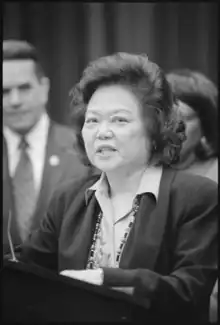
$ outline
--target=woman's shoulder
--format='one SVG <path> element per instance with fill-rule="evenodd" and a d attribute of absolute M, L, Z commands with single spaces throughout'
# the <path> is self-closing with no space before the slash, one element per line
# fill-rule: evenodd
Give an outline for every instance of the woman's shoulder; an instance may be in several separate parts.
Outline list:
<path fill-rule="evenodd" d="M 189 202 L 197 202 L 200 204 L 207 202 L 217 202 L 218 196 L 218 184 L 209 178 L 200 175 L 192 174 L 186 171 L 176 171 L 173 179 L 172 186 L 172 193 L 175 193 L 176 196 L 181 197 L 182 201 Z"/>
<path fill-rule="evenodd" d="M 169 191 L 169 205 L 175 220 L 187 220 L 192 218 L 195 219 L 201 216 L 207 217 L 211 219 L 210 215 L 214 216 L 216 223 L 217 217 L 218 195 L 218 188 L 217 184 L 213 181 L 205 177 L 198 175 L 191 174 L 185 171 L 171 171 L 170 180 L 170 187 L 167 188 L 167 191 Z M 166 188 L 167 187 L 163 186 L 163 191 L 165 194 Z M 167 197 L 163 195 L 162 197 Z"/>
<path fill-rule="evenodd" d="M 204 185 L 213 188 L 217 188 L 217 184 L 211 179 L 205 176 L 206 175 L 193 174 L 187 171 L 176 171 L 174 181 L 174 185 L 175 183 L 177 187 L 178 186 L 180 185 L 186 187 L 191 187 L 193 188 Z"/>
<path fill-rule="evenodd" d="M 97 174 L 93 175 L 78 178 L 78 179 L 71 180 L 64 183 L 60 186 L 60 188 L 55 191 L 53 197 L 54 200 L 57 200 L 61 199 L 67 202 L 68 201 L 73 201 L 76 195 L 77 195 L 81 192 L 85 192 L 87 188 L 91 187 L 99 178 L 101 176 Z"/>

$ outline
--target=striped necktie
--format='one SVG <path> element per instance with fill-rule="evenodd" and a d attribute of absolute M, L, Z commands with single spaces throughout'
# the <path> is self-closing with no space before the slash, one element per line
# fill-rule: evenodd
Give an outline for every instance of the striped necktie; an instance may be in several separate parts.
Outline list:
<path fill-rule="evenodd" d="M 20 155 L 20 159 L 16 168 L 13 180 L 14 193 L 16 214 L 16 219 L 21 239 L 24 241 L 28 236 L 31 225 L 32 217 L 36 203 L 36 192 L 34 184 L 33 166 L 28 153 L 27 149 L 29 145 L 25 138 L 26 137 L 22 137 L 19 145 Z"/>

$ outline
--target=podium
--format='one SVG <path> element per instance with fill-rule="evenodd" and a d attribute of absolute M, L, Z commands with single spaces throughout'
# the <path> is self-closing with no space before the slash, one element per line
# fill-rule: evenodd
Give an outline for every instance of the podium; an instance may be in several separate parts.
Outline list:
<path fill-rule="evenodd" d="M 130 297 L 124 293 L 115 291 L 101 286 L 97 286 L 87 283 L 62 276 L 51 272 L 35 265 L 29 265 L 19 262 L 4 261 L 3 267 L 1 271 L 2 317 L 3 322 L 29 323 L 30 324 L 36 323 L 65 322 L 76 322 L 80 321 L 87 322 L 97 322 L 101 321 L 116 322 L 127 322 L 140 317 L 143 322 L 143 315 L 146 316 L 147 311 L 143 308 L 133 303 Z"/>

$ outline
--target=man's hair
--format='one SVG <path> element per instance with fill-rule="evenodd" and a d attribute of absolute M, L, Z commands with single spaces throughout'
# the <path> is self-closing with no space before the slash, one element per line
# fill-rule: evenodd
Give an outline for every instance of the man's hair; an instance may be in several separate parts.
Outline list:
<path fill-rule="evenodd" d="M 179 70 L 174 70 L 168 73 L 166 76 L 169 83 L 175 96 L 181 101 L 185 103 L 193 109 L 197 114 L 200 120 L 202 130 L 212 150 L 207 150 L 200 142 L 195 149 L 195 153 L 200 160 L 205 160 L 218 155 L 218 128 L 217 124 L 218 116 L 217 106 L 218 96 L 218 91 L 216 85 L 202 73 L 188 69 L 177 69 Z"/>
<path fill-rule="evenodd" d="M 174 100 L 172 92 L 162 70 L 154 63 L 150 61 L 146 55 L 136 55 L 125 53 L 117 53 L 112 55 L 100 58 L 90 63 L 83 73 L 81 80 L 70 92 L 72 98 L 70 107 L 72 123 L 75 129 L 78 142 L 78 147 L 84 160 L 88 163 L 88 158 L 87 158 L 81 132 L 84 124 L 87 105 L 91 97 L 98 87 L 108 85 L 121 85 L 125 86 L 135 94 L 141 105 L 141 112 L 146 133 L 146 137 L 150 137 L 152 144 L 152 151 L 151 158 L 156 158 L 159 164 L 170 164 L 178 161 L 183 139 L 185 135 L 184 130 L 184 124 L 178 118 L 173 108 Z"/>
<path fill-rule="evenodd" d="M 6 40 L 4 41 L 3 42 L 3 61 L 24 60 L 30 60 L 34 61 L 35 65 L 35 73 L 38 79 L 41 79 L 45 74 L 39 59 L 37 51 L 35 47 L 29 43 L 25 41 L 17 40 Z"/>

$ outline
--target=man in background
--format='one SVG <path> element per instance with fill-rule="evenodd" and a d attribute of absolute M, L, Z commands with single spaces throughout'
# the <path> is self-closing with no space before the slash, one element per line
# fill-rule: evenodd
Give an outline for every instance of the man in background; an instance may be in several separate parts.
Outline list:
<path fill-rule="evenodd" d="M 9 242 L 11 237 L 14 247 L 18 247 L 21 243 L 25 241 L 31 231 L 37 228 L 50 200 L 52 193 L 59 187 L 62 182 L 80 178 L 92 172 L 91 168 L 84 166 L 80 161 L 77 152 L 73 149 L 75 138 L 73 130 L 52 121 L 48 115 L 46 109 L 50 84 L 38 59 L 35 48 L 30 44 L 24 41 L 12 40 L 3 41 L 3 249 L 4 253 L 9 252 Z"/>

